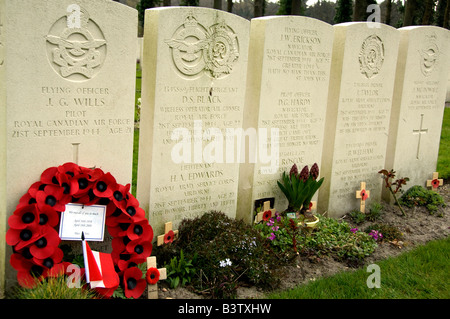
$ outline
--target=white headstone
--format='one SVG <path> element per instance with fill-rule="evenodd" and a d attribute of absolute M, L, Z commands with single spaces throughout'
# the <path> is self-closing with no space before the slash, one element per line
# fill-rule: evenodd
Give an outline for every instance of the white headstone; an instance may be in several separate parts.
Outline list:
<path fill-rule="evenodd" d="M 356 22 L 334 25 L 335 33 L 327 114 L 325 127 L 326 127 L 321 169 L 321 175 L 325 180 L 319 191 L 318 213 L 327 212 L 329 217 L 339 217 L 355 209 L 359 209 L 359 199 L 355 199 L 355 191 L 359 191 L 361 182 L 365 182 L 371 195 L 370 200 L 379 200 L 381 196 L 382 181 L 378 173 L 384 166 L 395 73 L 397 59 L 399 35 L 396 29 L 386 25 L 375 23 Z"/>
<path fill-rule="evenodd" d="M 394 169 L 397 173 L 397 177 L 409 177 L 410 181 L 402 188 L 405 190 L 412 186 L 417 185 L 425 186 L 426 182 L 436 170 L 445 102 L 448 71 L 450 67 L 450 31 L 442 28 L 430 26 L 410 27 L 398 29 L 401 36 L 391 119 L 386 164 L 387 169 Z M 391 196 L 386 193 L 384 197 L 387 201 Z"/>
<path fill-rule="evenodd" d="M 251 31 L 245 116 L 243 126 L 245 130 L 253 128 L 267 130 L 271 147 L 269 154 L 275 155 L 276 141 L 270 132 L 271 128 L 279 128 L 278 154 L 275 165 L 277 169 L 272 172 L 266 170 L 270 163 L 264 163 L 260 160 L 255 163 L 247 162 L 241 164 L 239 184 L 238 216 L 249 222 L 255 208 L 255 201 L 275 197 L 275 210 L 284 211 L 287 207 L 287 199 L 276 184 L 281 178 L 283 171 L 289 171 L 294 163 L 298 166 L 299 172 L 305 164 L 310 167 L 316 162 L 320 167 L 322 151 L 333 38 L 333 26 L 312 18 L 294 16 L 256 18 L 251 21 Z"/>
<path fill-rule="evenodd" d="M 0 194 L 1 240 L 1 252 L 4 253 L 5 222 L 31 184 L 39 180 L 41 173 L 48 167 L 61 165 L 66 162 L 75 162 L 84 167 L 98 167 L 113 174 L 120 184 L 131 183 L 133 144 L 135 79 L 137 40 L 137 10 L 109 0 L 88 1 L 84 0 L 0 0 L 0 87 L 1 121 L 3 130 L 0 134 L 1 164 Z M 2 257 L 0 272 L 3 276 L 3 265 L 10 271 L 9 258 Z M 8 278 L 16 278 L 12 273 Z"/>
<path fill-rule="evenodd" d="M 173 221 L 175 229 L 183 218 L 191 218 L 212 210 L 219 210 L 235 218 L 239 163 L 236 159 L 235 149 L 228 144 L 233 141 L 226 138 L 227 130 L 241 128 L 245 90 L 248 48 L 249 21 L 227 12 L 205 8 L 183 7 L 171 7 L 146 10 L 144 41 L 142 83 L 142 99 L 137 196 L 143 208 L 149 212 L 149 220 L 156 234 L 163 233 L 164 222 Z M 211 127 L 211 137 L 206 136 Z"/>

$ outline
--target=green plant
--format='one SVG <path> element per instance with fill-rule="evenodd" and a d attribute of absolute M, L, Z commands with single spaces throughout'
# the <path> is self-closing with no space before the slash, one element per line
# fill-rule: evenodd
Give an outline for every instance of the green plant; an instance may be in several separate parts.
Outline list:
<path fill-rule="evenodd" d="M 13 297 L 17 299 L 87 299 L 98 298 L 94 290 L 85 289 L 82 284 L 81 288 L 69 288 L 67 281 L 67 276 L 58 276 L 57 278 L 49 277 L 41 281 L 37 280 L 36 284 L 34 288 L 29 288 L 19 287 L 15 289 L 13 293 Z"/>
<path fill-rule="evenodd" d="M 407 190 L 402 196 L 399 200 L 400 203 L 408 207 L 419 206 L 425 206 L 431 214 L 432 214 L 438 210 L 438 207 L 444 207 L 445 203 L 441 195 L 432 190 L 425 189 L 424 187 L 417 185 Z"/>
<path fill-rule="evenodd" d="M 365 221 L 366 217 L 366 215 L 359 210 L 356 210 L 356 209 L 349 213 L 349 215 L 354 223 L 358 225 L 363 223 Z"/>
<path fill-rule="evenodd" d="M 267 239 L 273 249 L 277 252 L 278 258 L 288 261 L 297 255 L 298 248 L 297 248 L 300 238 L 303 234 L 302 229 L 298 224 L 298 219 L 294 218 L 289 218 L 276 212 L 275 216 L 266 221 L 254 225 L 255 229 L 258 230 L 262 237 Z"/>
<path fill-rule="evenodd" d="M 397 198 L 396 194 L 400 191 L 401 192 L 402 185 L 406 185 L 407 181 L 409 181 L 409 177 L 405 177 L 395 180 L 395 182 L 390 181 L 395 177 L 395 172 L 392 168 L 389 172 L 385 169 L 384 169 L 377 172 L 385 176 L 383 178 L 385 182 L 385 186 L 390 192 L 391 193 L 403 216 L 407 216 Z M 395 189 L 392 187 L 395 186 Z"/>
<path fill-rule="evenodd" d="M 192 287 L 199 292 L 216 296 L 219 288 L 226 286 L 224 298 L 232 298 L 236 295 L 235 288 L 242 284 L 250 284 L 262 287 L 274 287 L 279 281 L 277 269 L 284 263 L 270 245 L 269 240 L 262 237 L 256 229 L 240 220 L 231 219 L 221 212 L 212 211 L 193 219 L 184 219 L 179 226 L 179 239 L 171 245 L 177 251 L 183 250 L 186 258 L 191 258 L 196 252 L 198 256 L 195 263 L 197 274 L 192 281 Z M 231 264 L 221 268 L 223 261 L 229 259 Z"/>
<path fill-rule="evenodd" d="M 397 227 L 385 224 L 374 224 L 365 228 L 364 232 L 369 233 L 373 230 L 375 230 L 382 233 L 383 235 L 383 240 L 392 241 L 396 239 L 399 240 L 403 240 L 403 234 Z"/>
<path fill-rule="evenodd" d="M 296 164 L 293 165 L 289 173 L 283 172 L 281 182 L 277 180 L 277 185 L 286 197 L 288 201 L 288 206 L 287 211 L 292 212 L 299 212 L 305 216 L 308 220 L 314 220 L 313 214 L 308 214 L 310 202 L 315 193 L 323 183 L 324 177 L 317 181 L 319 174 L 319 169 L 316 162 L 311 168 L 311 172 L 306 165 L 299 174 Z"/>
<path fill-rule="evenodd" d="M 170 262 L 166 267 L 168 272 L 167 275 L 167 281 L 172 289 L 179 286 L 183 287 L 187 284 L 191 282 L 196 272 L 196 270 L 193 264 L 195 257 L 191 260 L 186 260 L 183 251 L 181 248 L 180 252 L 179 257 L 176 256 L 172 258 Z"/>
<path fill-rule="evenodd" d="M 343 221 L 340 222 L 335 219 L 326 217 L 321 217 L 320 223 L 310 236 L 302 237 L 303 241 L 299 243 L 305 252 L 312 253 L 320 257 L 324 255 L 328 255 L 340 260 L 346 259 L 349 260 L 362 260 L 366 257 L 372 254 L 377 246 L 376 242 L 366 233 L 359 231 L 355 231 L 350 228 L 349 224 Z"/>
<path fill-rule="evenodd" d="M 365 218 L 370 221 L 375 221 L 379 219 L 383 213 L 382 208 L 383 210 L 383 206 L 381 203 L 377 202 L 372 202 L 370 206 L 369 212 L 366 213 Z"/>

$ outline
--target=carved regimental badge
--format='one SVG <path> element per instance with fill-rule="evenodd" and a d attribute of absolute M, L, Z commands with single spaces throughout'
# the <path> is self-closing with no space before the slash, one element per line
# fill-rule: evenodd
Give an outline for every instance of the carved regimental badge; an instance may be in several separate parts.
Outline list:
<path fill-rule="evenodd" d="M 372 35 L 365 39 L 362 45 L 361 50 L 359 55 L 360 69 L 361 73 L 365 75 L 369 79 L 377 75 L 381 68 L 384 61 L 384 46 L 382 41 L 377 35 Z"/>
<path fill-rule="evenodd" d="M 68 11 L 67 15 L 59 19 L 51 28 L 46 38 L 48 59 L 54 70 L 64 78 L 74 81 L 82 81 L 90 79 L 98 73 L 106 57 L 106 49 L 107 43 L 101 30 L 97 24 L 91 19 L 85 9 L 75 6 L 74 11 Z"/>
<path fill-rule="evenodd" d="M 239 48 L 237 36 L 231 28 L 223 21 L 208 28 L 208 29 L 199 23 L 192 13 L 189 13 L 183 24 L 175 31 L 171 39 L 165 41 L 170 47 L 174 64 L 178 71 L 187 76 L 196 76 L 205 73 L 215 78 L 221 78 L 231 73 L 234 65 L 239 57 Z"/>
<path fill-rule="evenodd" d="M 438 47 L 435 42 L 436 38 L 435 34 L 430 36 L 428 36 L 428 40 L 423 47 L 423 49 L 419 50 L 420 58 L 420 64 L 421 70 L 424 76 L 428 76 L 432 73 L 436 66 L 439 59 L 440 52 Z"/>

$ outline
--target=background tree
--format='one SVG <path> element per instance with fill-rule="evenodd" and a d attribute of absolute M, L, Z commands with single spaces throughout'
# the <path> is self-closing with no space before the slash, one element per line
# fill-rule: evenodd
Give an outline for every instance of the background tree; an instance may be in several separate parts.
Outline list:
<path fill-rule="evenodd" d="M 406 3 L 405 8 L 405 12 L 403 22 L 403 27 L 408 26 L 410 26 L 414 24 L 414 19 L 418 5 L 417 0 L 407 0 Z"/>
<path fill-rule="evenodd" d="M 260 17 L 264 15 L 264 0 L 255 0 L 254 3 L 254 17 Z"/>
<path fill-rule="evenodd" d="M 302 0 L 292 0 L 292 3 L 291 8 L 292 6 L 291 14 L 294 15 L 303 15 L 305 10 L 305 8 L 302 2 Z"/>
<path fill-rule="evenodd" d="M 386 11 L 384 21 L 385 24 L 390 25 L 391 20 L 392 6 L 392 0 L 387 0 L 385 1 L 386 5 Z"/>
<path fill-rule="evenodd" d="M 144 25 L 145 11 L 146 9 L 156 7 L 162 1 L 158 0 L 139 0 L 141 1 L 137 4 L 136 8 L 138 11 L 138 19 L 141 27 L 145 26 Z"/>
<path fill-rule="evenodd" d="M 435 4 L 436 6 L 435 0 L 428 0 L 424 1 L 424 12 L 421 25 L 430 25 L 433 21 L 433 15 Z"/>
<path fill-rule="evenodd" d="M 213 8 L 215 9 L 222 10 L 222 0 L 213 0 Z"/>
<path fill-rule="evenodd" d="M 436 12 L 434 17 L 434 21 L 436 25 L 441 27 L 448 28 L 449 28 L 449 22 L 448 24 L 449 14 L 449 10 L 450 0 L 439 0 L 437 3 L 437 7 Z M 447 18 L 446 22 L 444 27 L 444 22 L 445 18 Z"/>
<path fill-rule="evenodd" d="M 233 7 L 233 0 L 227 0 L 227 12 L 228 12 L 232 13 Z"/>
<path fill-rule="evenodd" d="M 365 19 L 366 7 L 366 1 L 364 0 L 355 0 L 353 12 L 353 21 L 364 21 Z"/>
<path fill-rule="evenodd" d="M 336 4 L 337 3 L 326 0 L 318 0 L 317 2 L 312 5 L 308 6 L 305 11 L 305 15 L 309 17 L 315 18 L 328 23 L 330 24 L 334 24 L 334 19 L 336 12 Z"/>
<path fill-rule="evenodd" d="M 336 5 L 336 14 L 334 18 L 334 22 L 337 23 L 349 22 L 352 21 L 352 15 L 353 11 L 352 6 L 353 5 L 352 0 L 337 0 Z"/>
<path fill-rule="evenodd" d="M 181 6 L 199 6 L 199 0 L 181 0 L 180 3 Z"/>

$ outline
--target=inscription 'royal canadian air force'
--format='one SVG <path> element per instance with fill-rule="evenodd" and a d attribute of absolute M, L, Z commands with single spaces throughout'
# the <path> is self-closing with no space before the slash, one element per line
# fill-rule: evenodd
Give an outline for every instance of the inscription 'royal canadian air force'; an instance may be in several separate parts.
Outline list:
<path fill-rule="evenodd" d="M 184 75 L 190 77 L 200 75 L 205 73 L 214 78 L 222 78 L 231 73 L 234 65 L 237 61 L 239 57 L 239 45 L 237 37 L 234 32 L 223 20 L 207 29 L 201 24 L 197 20 L 190 11 L 183 24 L 174 32 L 171 39 L 165 41 L 170 48 L 172 53 L 173 62 L 178 71 Z"/>

